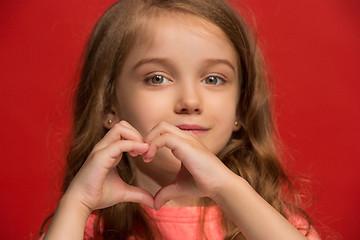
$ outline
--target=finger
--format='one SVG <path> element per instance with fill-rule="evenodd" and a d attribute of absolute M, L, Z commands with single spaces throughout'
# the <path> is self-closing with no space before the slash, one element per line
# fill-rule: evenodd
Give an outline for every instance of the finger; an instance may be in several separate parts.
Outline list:
<path fill-rule="evenodd" d="M 123 152 L 132 152 L 136 154 L 142 154 L 149 150 L 149 145 L 146 143 L 139 142 L 135 142 L 131 140 L 120 140 L 122 141 L 117 141 L 111 144 L 103 149 L 100 150 L 95 153 L 92 158 L 92 162 L 102 163 L 101 164 L 105 169 L 109 169 L 117 165 L 121 158 Z"/>
<path fill-rule="evenodd" d="M 120 202 L 135 202 L 149 206 L 150 208 L 154 208 L 153 200 L 153 196 L 146 190 L 131 186 L 125 183 L 120 177 L 116 169 L 117 168 L 112 168 L 106 178 L 102 185 L 103 185 L 102 194 L 102 199 L 95 209 L 101 209 L 112 206 Z"/>
<path fill-rule="evenodd" d="M 176 155 L 175 151 L 178 147 L 182 143 L 187 143 L 194 142 L 194 135 L 187 132 L 183 131 L 175 126 L 166 122 L 162 122 L 157 125 L 149 132 L 144 141 L 145 142 L 150 144 L 150 148 L 148 152 L 142 157 L 145 162 L 151 162 L 158 149 L 162 147 L 166 147 L 173 151 L 173 154 Z M 175 157 L 181 157 L 180 155 Z"/>
<path fill-rule="evenodd" d="M 171 150 L 175 157 L 176 157 L 181 161 L 186 161 L 185 157 L 186 153 L 186 151 L 190 151 L 187 146 L 186 141 L 186 140 L 179 136 L 171 133 L 164 133 L 160 135 L 159 135 L 151 141 L 147 141 L 148 144 L 149 142 L 149 149 L 143 156 L 143 160 L 146 162 L 150 162 L 155 157 L 156 153 L 160 148 L 165 147 Z M 182 150 L 179 149 L 182 148 Z"/>
<path fill-rule="evenodd" d="M 140 133 L 133 127 L 128 123 L 125 121 L 120 121 L 120 122 L 114 125 L 105 135 L 96 145 L 94 148 L 94 151 L 104 148 L 110 144 L 116 141 L 123 139 L 127 140 L 131 140 L 139 142 L 143 142 L 143 139 Z"/>
<path fill-rule="evenodd" d="M 130 123 L 124 120 L 120 120 L 122 121 L 118 122 L 124 126 L 128 127 L 129 128 L 134 128 L 135 129 Z"/>
<path fill-rule="evenodd" d="M 182 136 L 184 133 L 184 132 L 175 126 L 169 123 L 165 122 L 160 122 L 160 123 L 156 125 L 153 129 L 150 130 L 145 139 L 145 142 L 149 142 L 151 141 L 158 136 L 167 133 L 171 133 Z"/>
<path fill-rule="evenodd" d="M 123 125 L 123 126 L 128 128 L 129 130 L 134 131 L 135 131 L 138 137 L 139 137 L 138 140 L 140 140 L 140 137 L 142 142 L 143 140 L 142 136 L 131 124 L 124 120 L 123 120 L 118 123 L 122 125 Z M 134 157 L 136 157 L 138 154 L 134 152 L 129 152 L 130 155 Z"/>
<path fill-rule="evenodd" d="M 154 206 L 156 210 L 158 210 L 165 204 L 170 200 L 171 200 L 178 197 L 184 196 L 187 194 L 180 190 L 176 183 L 174 182 L 160 189 L 156 194 L 154 198 Z"/>

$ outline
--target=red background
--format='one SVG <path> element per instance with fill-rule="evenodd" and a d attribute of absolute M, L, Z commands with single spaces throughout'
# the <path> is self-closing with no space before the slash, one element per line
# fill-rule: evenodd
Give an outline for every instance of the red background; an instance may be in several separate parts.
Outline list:
<path fill-rule="evenodd" d="M 359 69 L 360 49 L 360 19 L 358 15 L 360 4 L 357 0 L 298 1 L 276 0 L 272 1 L 248 0 L 246 2 L 252 10 L 257 22 L 260 37 L 275 77 L 276 87 L 276 114 L 280 132 L 288 151 L 294 157 L 290 164 L 296 172 L 301 172 L 312 179 L 312 190 L 314 194 L 314 205 L 310 211 L 316 220 L 322 222 L 346 239 L 357 239 L 360 233 L 359 227 L 360 173 L 360 146 L 358 138 L 360 131 L 360 73 Z M 69 116 L 68 103 L 77 64 L 84 42 L 95 21 L 113 0 L 62 1 L 15 0 L 0 2 L 0 63 L 1 85 L 0 94 L 1 126 L 0 211 L 0 239 L 29 239 L 38 229 L 43 220 L 56 204 L 59 179 L 61 175 L 62 143 L 66 135 Z M 327 232 L 319 227 L 322 234 Z"/>

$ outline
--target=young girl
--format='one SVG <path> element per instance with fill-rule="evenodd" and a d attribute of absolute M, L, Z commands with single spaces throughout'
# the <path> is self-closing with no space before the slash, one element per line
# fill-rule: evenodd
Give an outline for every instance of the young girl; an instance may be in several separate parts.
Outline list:
<path fill-rule="evenodd" d="M 268 92 L 261 55 L 254 39 L 244 20 L 224 0 L 120 0 L 105 13 L 96 26 L 89 41 L 76 94 L 71 146 L 67 158 L 66 173 L 63 186 L 64 194 L 43 239 L 134 239 L 307 239 L 319 239 L 306 214 L 292 201 L 293 188 L 279 161 L 274 140 Z"/>

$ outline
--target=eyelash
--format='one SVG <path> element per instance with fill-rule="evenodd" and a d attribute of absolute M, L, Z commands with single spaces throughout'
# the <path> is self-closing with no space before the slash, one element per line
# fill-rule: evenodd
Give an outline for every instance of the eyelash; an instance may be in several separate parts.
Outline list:
<path fill-rule="evenodd" d="M 211 75 L 209 76 L 208 76 L 204 79 L 200 82 L 202 82 L 208 85 L 220 85 L 225 83 L 226 81 L 223 77 L 215 75 Z M 206 80 L 210 80 L 209 79 L 218 81 L 215 83 L 217 84 L 212 84 L 206 83 Z M 217 82 L 221 81 L 220 82 L 220 83 Z"/>
<path fill-rule="evenodd" d="M 162 82 L 158 83 L 152 82 L 154 79 L 158 79 L 160 78 L 164 81 L 164 80 L 168 81 L 166 83 L 168 83 L 172 81 L 170 80 L 166 77 L 160 74 L 156 74 L 154 75 L 153 75 L 149 77 L 148 76 L 145 80 L 145 82 L 151 85 L 160 85 L 164 84 L 164 82 Z"/>
<path fill-rule="evenodd" d="M 159 86 L 165 84 L 172 82 L 170 79 L 160 74 L 156 74 L 145 78 L 145 82 L 148 84 L 155 86 Z M 225 78 L 220 76 L 214 75 L 209 75 L 201 81 L 203 83 L 207 85 L 214 85 L 212 86 L 220 85 L 224 84 L 226 82 Z M 207 80 L 216 81 L 216 83 L 214 84 L 210 83 L 206 83 Z M 156 82 L 158 83 L 153 82 L 153 80 L 157 80 L 160 79 L 160 77 L 162 82 Z M 165 80 L 165 83 L 164 82 Z"/>

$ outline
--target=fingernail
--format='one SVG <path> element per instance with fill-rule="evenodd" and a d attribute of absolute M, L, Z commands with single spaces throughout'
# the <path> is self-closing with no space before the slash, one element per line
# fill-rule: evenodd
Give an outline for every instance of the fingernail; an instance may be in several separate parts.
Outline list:
<path fill-rule="evenodd" d="M 153 159 L 149 158 L 148 158 L 143 155 L 143 161 L 146 163 L 152 162 L 150 161 Z"/>
<path fill-rule="evenodd" d="M 134 152 L 129 152 L 130 155 L 134 157 L 138 156 L 138 154 Z"/>
<path fill-rule="evenodd" d="M 145 143 L 138 143 L 139 145 L 138 144 L 139 147 L 148 148 L 149 146 L 149 144 Z"/>

